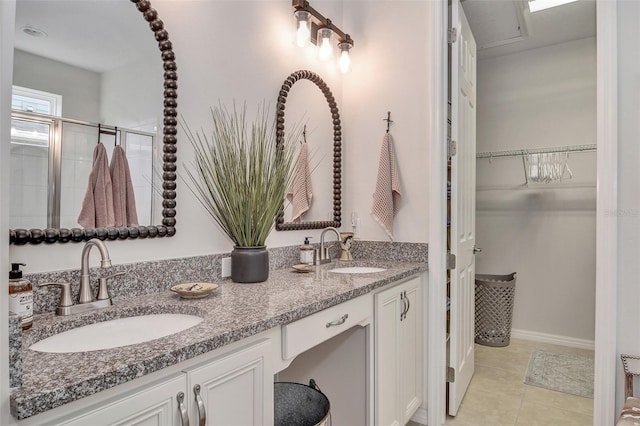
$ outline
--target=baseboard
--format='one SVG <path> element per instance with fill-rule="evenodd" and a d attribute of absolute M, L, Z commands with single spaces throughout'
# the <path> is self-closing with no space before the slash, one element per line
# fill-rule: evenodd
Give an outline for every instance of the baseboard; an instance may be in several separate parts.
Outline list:
<path fill-rule="evenodd" d="M 513 338 L 534 341 L 538 342 L 554 344 L 583 349 L 594 350 L 595 346 L 595 342 L 592 340 L 580 339 L 564 336 L 528 331 L 525 330 L 511 329 L 511 337 Z"/>
<path fill-rule="evenodd" d="M 411 420 L 412 421 L 421 425 L 426 425 L 428 424 L 427 415 L 427 411 L 424 407 L 420 407 L 412 417 Z"/>

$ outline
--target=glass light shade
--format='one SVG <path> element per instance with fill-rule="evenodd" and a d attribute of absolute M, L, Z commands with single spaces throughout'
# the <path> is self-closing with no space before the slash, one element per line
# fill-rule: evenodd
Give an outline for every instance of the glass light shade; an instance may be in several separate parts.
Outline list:
<path fill-rule="evenodd" d="M 352 46 L 350 43 L 345 42 L 338 44 L 341 51 L 340 57 L 338 61 L 338 67 L 342 73 L 346 73 L 350 71 L 351 62 L 349 54 L 349 51 Z"/>
<path fill-rule="evenodd" d="M 331 29 L 327 28 L 320 28 L 317 33 L 317 37 L 319 48 L 319 59 L 322 61 L 326 61 L 330 60 L 333 56 L 333 47 L 331 41 L 332 35 L 333 33 Z"/>
<path fill-rule="evenodd" d="M 311 25 L 310 16 L 309 12 L 299 10 L 294 12 L 294 18 L 296 29 L 296 44 L 300 47 L 304 47 L 309 44 L 310 40 L 311 30 Z"/>

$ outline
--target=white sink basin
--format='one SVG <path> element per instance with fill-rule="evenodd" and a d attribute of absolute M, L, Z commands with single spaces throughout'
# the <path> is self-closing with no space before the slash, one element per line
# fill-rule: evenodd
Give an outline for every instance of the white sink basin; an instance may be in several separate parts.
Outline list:
<path fill-rule="evenodd" d="M 122 318 L 96 323 L 73 329 L 57 334 L 37 342 L 28 348 L 39 352 L 62 353 L 92 351 L 112 348 L 141 343 L 170 335 L 185 330 L 202 322 L 203 318 L 194 315 L 174 314 L 156 314 Z"/>
<path fill-rule="evenodd" d="M 373 273 L 385 271 L 386 269 L 382 268 L 372 267 L 361 267 L 357 266 L 355 267 L 347 267 L 337 268 L 329 270 L 329 272 L 347 274 L 354 274 Z"/>

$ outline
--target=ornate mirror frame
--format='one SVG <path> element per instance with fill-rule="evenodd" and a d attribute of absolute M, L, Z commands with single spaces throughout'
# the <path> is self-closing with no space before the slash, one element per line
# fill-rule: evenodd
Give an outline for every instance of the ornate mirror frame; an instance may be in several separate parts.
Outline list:
<path fill-rule="evenodd" d="M 281 147 L 284 143 L 285 115 L 285 106 L 287 97 L 290 90 L 297 81 L 304 79 L 311 81 L 321 90 L 327 101 L 331 113 L 333 126 L 333 221 L 318 221 L 284 222 L 284 203 L 276 220 L 276 231 L 293 230 L 320 229 L 330 226 L 338 228 L 341 226 L 341 161 L 342 143 L 340 114 L 334 97 L 330 89 L 318 74 L 307 70 L 300 70 L 293 73 L 286 79 L 281 87 L 278 98 L 276 110 L 277 119 L 276 130 L 276 144 Z"/>
<path fill-rule="evenodd" d="M 143 15 L 155 37 L 162 57 L 164 73 L 163 146 L 162 218 L 161 225 L 130 227 L 122 227 L 55 229 L 10 229 L 10 243 L 15 245 L 50 243 L 82 242 L 94 238 L 109 240 L 166 237 L 175 235 L 176 196 L 177 108 L 177 68 L 173 47 L 163 21 L 159 19 L 157 11 L 152 8 L 149 0 L 131 0 Z"/>

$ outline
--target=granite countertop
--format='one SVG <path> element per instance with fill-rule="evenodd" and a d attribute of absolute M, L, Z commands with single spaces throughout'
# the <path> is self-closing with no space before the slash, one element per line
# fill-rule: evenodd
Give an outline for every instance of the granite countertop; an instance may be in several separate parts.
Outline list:
<path fill-rule="evenodd" d="M 238 284 L 227 280 L 220 282 L 220 288 L 208 298 L 193 300 L 180 299 L 173 291 L 116 301 L 114 306 L 87 313 L 58 318 L 52 314 L 36 315 L 32 329 L 23 333 L 22 344 L 22 386 L 13 391 L 10 398 L 11 414 L 20 420 L 129 381 L 216 349 L 279 325 L 287 324 L 319 311 L 359 296 L 398 280 L 426 271 L 426 264 L 414 262 L 388 262 L 375 260 L 371 261 L 339 262 L 318 266 L 310 273 L 298 273 L 288 268 L 272 271 L 267 282 L 253 284 Z M 180 333 L 143 343 L 111 349 L 65 354 L 35 352 L 28 349 L 30 345 L 51 335 L 80 326 L 109 319 L 156 313 L 178 313 L 198 315 L 205 319 L 201 323 Z M 329 273 L 330 269 L 344 266 L 373 266 L 387 269 L 381 272 L 364 274 L 343 274 Z"/>

